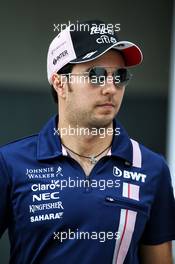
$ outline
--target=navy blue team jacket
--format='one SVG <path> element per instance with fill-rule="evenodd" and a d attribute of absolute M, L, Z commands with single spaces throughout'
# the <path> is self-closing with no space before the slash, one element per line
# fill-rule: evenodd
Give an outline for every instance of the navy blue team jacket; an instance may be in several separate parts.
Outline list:
<path fill-rule="evenodd" d="M 1 147 L 0 152 L 0 237 L 8 227 L 11 248 L 10 253 L 10 263 L 17 264 L 103 264 L 139 264 L 139 248 L 140 244 L 154 245 L 175 239 L 175 205 L 169 170 L 163 157 L 151 151 L 135 141 L 130 139 L 122 126 L 114 121 L 114 131 L 117 127 L 121 133 L 114 136 L 111 149 L 106 156 L 102 158 L 96 163 L 89 176 L 86 176 L 80 165 L 69 156 L 61 144 L 60 136 L 55 132 L 58 117 L 54 115 L 44 127 L 39 134 L 27 137 Z"/>

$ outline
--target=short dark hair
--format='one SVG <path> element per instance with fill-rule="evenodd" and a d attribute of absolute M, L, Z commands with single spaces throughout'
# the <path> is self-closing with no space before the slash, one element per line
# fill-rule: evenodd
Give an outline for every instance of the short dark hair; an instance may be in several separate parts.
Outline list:
<path fill-rule="evenodd" d="M 59 74 L 66 74 L 71 73 L 73 68 L 74 64 L 67 63 L 69 64 L 66 65 L 57 72 Z M 51 89 L 51 93 L 53 97 L 55 103 L 58 104 L 58 96 L 52 84 Z"/>

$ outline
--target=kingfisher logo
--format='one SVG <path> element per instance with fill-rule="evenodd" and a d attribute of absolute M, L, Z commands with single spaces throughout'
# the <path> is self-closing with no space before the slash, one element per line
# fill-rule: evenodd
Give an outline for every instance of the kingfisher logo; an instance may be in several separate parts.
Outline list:
<path fill-rule="evenodd" d="M 130 179 L 138 182 L 140 181 L 144 183 L 146 179 L 147 175 L 140 173 L 131 171 L 127 171 L 127 170 L 122 171 L 116 166 L 114 166 L 113 169 L 113 175 L 116 177 L 122 177 L 126 179 Z"/>

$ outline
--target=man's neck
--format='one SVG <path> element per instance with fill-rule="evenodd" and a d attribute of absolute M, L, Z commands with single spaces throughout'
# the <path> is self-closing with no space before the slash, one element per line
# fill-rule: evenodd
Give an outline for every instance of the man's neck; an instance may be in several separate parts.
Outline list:
<path fill-rule="evenodd" d="M 108 134 L 107 132 L 107 128 L 100 131 L 100 130 L 93 128 L 93 130 L 87 130 L 87 128 L 82 129 L 82 126 L 81 129 L 81 134 L 79 129 L 78 131 L 77 128 L 62 122 L 59 122 L 58 126 L 62 143 L 67 147 L 80 155 L 90 156 L 94 155 L 93 156 L 97 155 L 111 145 L 113 136 L 112 133 Z M 109 128 L 112 128 L 112 124 L 111 124 Z M 61 131 L 65 132 L 61 134 Z"/>

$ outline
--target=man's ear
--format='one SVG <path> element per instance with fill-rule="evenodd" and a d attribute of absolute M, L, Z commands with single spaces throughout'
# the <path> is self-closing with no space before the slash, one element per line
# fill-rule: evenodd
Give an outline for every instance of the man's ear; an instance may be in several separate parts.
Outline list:
<path fill-rule="evenodd" d="M 58 98 L 59 97 L 65 98 L 66 95 L 65 86 L 67 80 L 66 76 L 62 75 L 57 75 L 59 74 L 55 73 L 52 76 L 52 83 L 53 87 L 57 93 L 58 94 Z"/>

